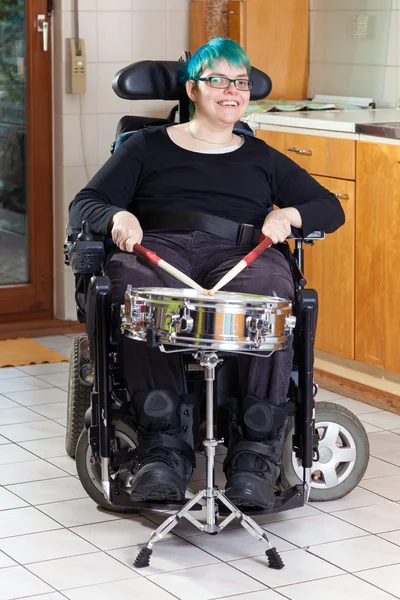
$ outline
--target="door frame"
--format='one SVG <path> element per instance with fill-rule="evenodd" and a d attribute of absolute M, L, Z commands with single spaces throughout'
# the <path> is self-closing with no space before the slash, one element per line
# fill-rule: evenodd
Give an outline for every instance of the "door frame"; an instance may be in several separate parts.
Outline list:
<path fill-rule="evenodd" d="M 27 182 L 27 202 L 29 254 L 30 283 L 5 286 L 0 286 L 0 323 L 13 321 L 47 319 L 53 317 L 53 179 L 52 175 L 53 161 L 52 138 L 52 56 L 51 33 L 51 6 L 48 0 L 29 0 L 25 3 L 26 71 L 27 164 L 26 178 Z M 49 23 L 48 52 L 43 51 L 43 36 L 37 29 L 37 14 L 45 14 Z"/>

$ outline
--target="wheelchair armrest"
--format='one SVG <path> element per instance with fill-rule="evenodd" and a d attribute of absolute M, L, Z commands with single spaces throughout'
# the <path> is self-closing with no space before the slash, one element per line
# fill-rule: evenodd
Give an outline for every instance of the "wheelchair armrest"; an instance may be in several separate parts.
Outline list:
<path fill-rule="evenodd" d="M 71 266 L 74 274 L 93 274 L 101 269 L 105 254 L 105 240 L 104 236 L 94 236 L 89 232 L 87 228 L 83 226 L 81 232 L 67 228 L 67 236 L 64 245 L 64 262 L 67 266 Z"/>
<path fill-rule="evenodd" d="M 307 236 L 304 236 L 302 229 L 297 229 L 299 228 L 292 227 L 292 234 L 288 236 L 288 239 L 301 240 L 307 243 L 308 242 L 312 242 L 315 240 L 320 240 L 325 239 L 325 231 L 315 231 L 311 233 Z"/>

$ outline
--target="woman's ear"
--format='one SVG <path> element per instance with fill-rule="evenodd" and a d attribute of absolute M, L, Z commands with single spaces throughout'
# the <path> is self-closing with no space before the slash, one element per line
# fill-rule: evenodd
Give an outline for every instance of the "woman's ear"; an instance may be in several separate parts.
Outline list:
<path fill-rule="evenodd" d="M 185 85 L 187 94 L 189 98 L 192 102 L 196 102 L 197 90 L 197 86 L 195 81 L 193 80 L 188 80 Z"/>

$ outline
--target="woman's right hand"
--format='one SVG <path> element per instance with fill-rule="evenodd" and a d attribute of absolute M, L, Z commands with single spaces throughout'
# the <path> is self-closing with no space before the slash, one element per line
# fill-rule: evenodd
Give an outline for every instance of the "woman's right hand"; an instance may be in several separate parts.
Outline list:
<path fill-rule="evenodd" d="M 111 221 L 111 234 L 113 242 L 122 250 L 125 251 L 132 252 L 134 244 L 141 242 L 143 237 L 143 231 L 137 218 L 131 213 L 127 211 L 118 211 L 113 217 Z"/>

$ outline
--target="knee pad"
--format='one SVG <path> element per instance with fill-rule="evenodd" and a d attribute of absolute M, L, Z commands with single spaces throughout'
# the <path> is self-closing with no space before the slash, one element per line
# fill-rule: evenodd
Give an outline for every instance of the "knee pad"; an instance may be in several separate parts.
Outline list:
<path fill-rule="evenodd" d="M 273 439 L 277 436 L 278 431 L 284 423 L 286 414 L 284 409 L 261 401 L 253 396 L 247 396 L 243 399 L 242 406 L 242 414 L 243 432 L 245 439 L 253 441 L 259 441 Z"/>
<path fill-rule="evenodd" d="M 179 424 L 179 419 L 177 410 L 180 403 L 180 396 L 169 390 L 153 390 L 146 392 L 139 392 L 134 395 L 132 400 L 136 418 L 137 424 L 150 432 L 155 432 L 166 431 L 177 428 Z"/>

